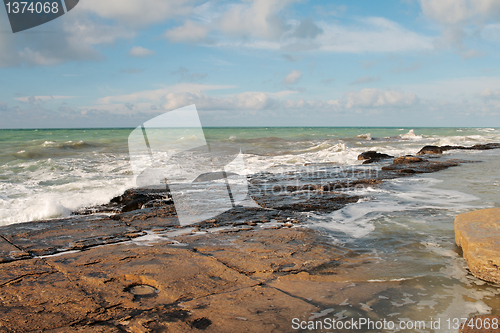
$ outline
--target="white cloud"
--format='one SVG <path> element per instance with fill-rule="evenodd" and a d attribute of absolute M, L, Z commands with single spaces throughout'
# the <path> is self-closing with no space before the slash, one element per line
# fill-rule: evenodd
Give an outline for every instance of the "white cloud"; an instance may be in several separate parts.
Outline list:
<path fill-rule="evenodd" d="M 175 28 L 166 32 L 165 33 L 165 37 L 174 42 L 197 42 L 205 39 L 209 31 L 208 27 L 196 22 L 190 21 L 192 20 L 187 20 L 183 25 Z"/>
<path fill-rule="evenodd" d="M 158 112 L 150 106 L 161 104 L 162 110 L 173 110 L 188 105 L 195 104 L 199 110 L 206 111 L 283 111 L 294 110 L 308 112 L 312 109 L 319 111 L 346 112 L 368 110 L 385 110 L 397 108 L 407 108 L 419 104 L 419 98 L 413 93 L 406 93 L 390 90 L 366 89 L 348 92 L 341 98 L 337 100 L 307 100 L 300 98 L 292 98 L 297 92 L 288 90 L 277 92 L 248 92 L 219 96 L 213 96 L 201 91 L 192 84 L 189 90 L 187 85 L 174 87 L 152 91 L 139 92 L 128 95 L 107 97 L 98 101 L 100 105 L 85 108 L 100 110 L 120 110 L 124 112 L 144 110 L 148 112 Z M 218 87 L 213 87 L 209 90 L 214 90 Z"/>
<path fill-rule="evenodd" d="M 195 4 L 201 2 L 190 0 L 139 0 L 108 0 L 104 1 L 100 0 L 86 0 L 79 3 L 78 9 L 92 12 L 104 18 L 115 20 L 123 24 L 136 26 L 137 25 L 144 25 L 161 22 L 167 19 L 185 16 L 191 14 Z"/>
<path fill-rule="evenodd" d="M 370 17 L 357 20 L 356 24 L 348 25 L 335 22 L 316 21 L 311 18 L 296 20 L 288 18 L 284 15 L 286 8 L 298 0 L 254 0 L 235 4 L 221 5 L 215 9 L 205 5 L 197 7 L 196 11 L 203 6 L 206 13 L 202 16 L 196 15 L 186 20 L 180 25 L 165 32 L 165 36 L 172 42 L 191 42 L 203 43 L 208 46 L 235 48 L 266 49 L 288 51 L 322 50 L 328 52 L 356 53 L 369 52 L 393 52 L 426 51 L 434 48 L 433 39 L 408 30 L 393 21 L 379 17 Z"/>
<path fill-rule="evenodd" d="M 347 25 L 334 22 L 308 22 L 317 26 L 319 30 L 314 31 L 311 27 L 302 32 L 299 38 L 296 32 L 301 25 L 298 21 L 288 20 L 290 29 L 282 31 L 281 39 L 259 38 L 257 34 L 244 38 L 238 38 L 233 34 L 220 34 L 215 36 L 211 42 L 205 45 L 228 48 L 242 48 L 276 50 L 287 52 L 308 51 L 321 51 L 335 53 L 395 52 L 428 51 L 434 49 L 433 38 L 415 33 L 406 29 L 395 22 L 379 17 L 371 17 L 358 20 L 356 25 Z M 211 31 L 221 33 L 213 26 L 207 26 Z"/>
<path fill-rule="evenodd" d="M 496 108 L 500 109 L 500 89 L 492 89 L 486 88 L 478 94 L 483 100 L 484 101 L 486 105 L 492 106 Z"/>
<path fill-rule="evenodd" d="M 53 66 L 68 61 L 91 60 L 100 60 L 102 55 L 95 49 L 95 45 L 108 45 L 114 43 L 117 39 L 134 37 L 134 31 L 115 25 L 110 25 L 97 19 L 92 20 L 84 15 L 65 15 L 58 19 L 48 23 L 46 29 L 51 29 L 59 31 L 57 39 L 51 33 L 41 33 L 14 35 L 0 34 L 0 67 L 15 66 L 25 64 L 32 66 Z M 6 30 L 11 29 L 4 24 L 9 20 L 3 21 L 0 12 L 0 29 Z"/>
<path fill-rule="evenodd" d="M 468 49 L 464 42 L 467 37 L 474 38 L 483 34 L 476 32 L 481 31 L 486 24 L 491 21 L 496 22 L 500 21 L 500 2 L 496 0 L 420 0 L 422 11 L 425 16 L 442 26 L 441 38 L 436 41 L 436 45 L 447 47 L 453 47 L 457 49 L 464 59 L 480 56 L 483 55 L 476 50 Z"/>
<path fill-rule="evenodd" d="M 112 96 L 108 96 L 100 99 L 98 101 L 99 104 L 121 103 L 134 103 L 138 101 L 159 101 L 168 94 L 175 93 L 195 92 L 215 90 L 228 89 L 234 88 L 234 86 L 226 85 L 214 85 L 194 84 L 182 83 L 176 85 L 154 90 L 141 91 L 129 94 Z"/>
<path fill-rule="evenodd" d="M 292 70 L 282 81 L 283 84 L 293 84 L 297 82 L 302 76 L 302 71 Z"/>
<path fill-rule="evenodd" d="M 173 93 L 167 94 L 164 98 L 166 102 L 162 105 L 163 109 L 170 110 L 179 108 L 191 104 L 195 104 L 199 110 L 260 110 L 274 107 L 273 106 L 274 100 L 265 93 L 259 92 L 248 92 L 235 95 L 225 98 L 215 97 L 211 97 L 200 92 L 188 92 L 184 93 Z"/>
<path fill-rule="evenodd" d="M 207 3 L 198 7 L 194 8 L 193 12 L 199 21 L 188 19 L 181 25 L 165 32 L 165 36 L 170 40 L 174 42 L 195 42 L 206 41 L 208 34 L 211 32 L 217 33 L 226 38 L 233 39 L 254 39 L 267 41 L 280 39 L 284 33 L 290 30 L 292 26 L 286 22 L 279 14 L 288 5 L 299 0 L 253 0 L 235 4 L 221 5 L 215 10 L 211 9 L 212 6 Z M 318 34 L 314 29 L 313 22 L 306 21 L 298 32 L 301 35 Z"/>
<path fill-rule="evenodd" d="M 255 1 L 232 5 L 223 13 L 217 23 L 218 29 L 228 35 L 238 37 L 256 37 L 268 40 L 275 40 L 279 38 L 290 28 L 278 14 L 281 11 L 287 6 L 298 0 L 253 0 Z"/>
<path fill-rule="evenodd" d="M 73 96 L 26 96 L 28 97 L 23 97 L 13 98 L 16 100 L 23 102 L 32 103 L 43 102 L 52 100 L 71 99 L 75 97 Z"/>
<path fill-rule="evenodd" d="M 422 51 L 433 49 L 432 38 L 415 33 L 408 30 L 396 23 L 387 19 L 378 17 L 370 17 L 358 20 L 359 25 L 351 26 L 321 22 L 319 26 L 323 29 L 324 33 L 320 35 L 315 40 L 320 50 L 331 52 L 352 53 L 375 52 L 397 52 Z"/>
<path fill-rule="evenodd" d="M 135 57 L 146 57 L 154 54 L 156 53 L 152 50 L 147 49 L 139 46 L 135 46 L 129 51 L 129 55 Z"/>
<path fill-rule="evenodd" d="M 487 99 L 500 99 L 500 89 L 493 90 L 488 88 L 485 89 L 479 93 L 480 96 Z"/>
<path fill-rule="evenodd" d="M 464 77 L 462 78 L 455 78 L 443 80 L 429 81 L 418 84 L 409 84 L 401 85 L 401 89 L 405 91 L 410 91 L 426 99 L 443 100 L 449 102 L 459 101 L 463 96 L 469 96 L 473 97 L 478 95 L 477 91 L 484 91 L 493 87 L 500 87 L 500 77 Z"/>
<path fill-rule="evenodd" d="M 158 111 L 155 104 L 151 103 L 118 103 L 114 104 L 106 104 L 96 105 L 84 107 L 80 107 L 79 110 L 81 110 L 81 114 L 87 114 L 93 112 L 105 112 L 113 114 L 126 115 L 141 113 L 158 113 Z"/>
<path fill-rule="evenodd" d="M 461 24 L 473 18 L 478 19 L 484 22 L 489 19 L 496 19 L 500 18 L 500 3 L 496 0 L 420 0 L 421 7 L 424 14 L 425 15 L 435 21 L 444 25 L 452 25 Z"/>
<path fill-rule="evenodd" d="M 418 98 L 415 94 L 411 93 L 406 94 L 398 91 L 383 91 L 376 89 L 364 89 L 360 91 L 354 91 L 346 93 L 345 97 L 346 99 L 345 108 L 350 109 L 356 107 L 364 108 L 387 107 L 406 107 L 411 106 L 418 102 Z"/>
<path fill-rule="evenodd" d="M 279 110 L 283 111 L 294 110 L 299 110 L 303 111 L 312 109 L 325 111 L 329 110 L 340 111 L 341 105 L 338 100 L 320 101 L 309 101 L 302 99 L 287 99 L 286 97 L 296 94 L 296 91 L 282 91 L 277 93 L 263 92 L 247 92 L 221 97 L 213 97 L 203 93 L 198 92 L 182 93 L 173 93 L 165 96 L 166 102 L 161 106 L 166 110 L 171 110 L 195 103 L 199 111 L 213 111 L 217 110 L 224 111 L 263 111 L 274 111 Z"/>

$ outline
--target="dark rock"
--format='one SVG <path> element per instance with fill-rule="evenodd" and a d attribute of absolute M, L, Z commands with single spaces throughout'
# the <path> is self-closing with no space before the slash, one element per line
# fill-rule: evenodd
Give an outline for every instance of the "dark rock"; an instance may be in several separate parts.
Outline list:
<path fill-rule="evenodd" d="M 209 319 L 205 317 L 200 318 L 196 319 L 190 323 L 190 326 L 197 329 L 203 330 L 205 329 L 212 324 L 212 321 Z"/>
<path fill-rule="evenodd" d="M 429 145 L 430 146 L 424 146 L 417 154 L 417 155 L 432 154 L 441 154 L 443 153 L 443 149 L 441 148 L 442 147 Z"/>
<path fill-rule="evenodd" d="M 123 194 L 112 199 L 108 204 L 85 208 L 79 210 L 73 213 L 75 215 L 89 215 L 99 213 L 123 213 L 137 210 L 148 207 L 159 207 L 169 205 L 173 205 L 169 190 L 167 186 L 157 186 L 159 187 L 143 188 L 139 188 L 126 190 Z"/>
<path fill-rule="evenodd" d="M 424 146 L 416 155 L 433 154 L 441 154 L 446 151 L 451 150 L 481 150 L 500 149 L 500 143 L 489 143 L 485 144 L 480 144 L 474 145 L 470 147 L 445 145 L 446 146 L 432 146 L 434 145 Z"/>
<path fill-rule="evenodd" d="M 416 162 L 407 162 L 407 164 L 402 163 L 398 163 L 391 165 L 382 167 L 382 170 L 399 174 L 407 174 L 430 173 L 435 172 L 446 169 L 450 167 L 458 166 L 461 163 L 466 163 L 469 161 L 455 160 L 430 162 L 421 158 L 422 161 L 414 160 Z M 409 161 L 420 158 L 414 156 L 413 159 L 409 159 Z M 406 156 L 402 158 L 408 158 Z"/>
<path fill-rule="evenodd" d="M 469 149 L 469 147 L 461 146 L 457 146 L 445 145 L 440 147 L 443 152 L 445 151 L 452 150 L 465 150 Z"/>
<path fill-rule="evenodd" d="M 393 158 L 394 156 L 382 153 L 379 153 L 375 151 L 368 151 L 366 152 L 361 153 L 363 154 L 358 155 L 358 160 L 373 160 L 371 161 L 386 159 Z"/>
<path fill-rule="evenodd" d="M 470 148 L 472 150 L 485 150 L 496 149 L 500 149 L 500 143 L 489 143 L 487 144 L 479 144 L 475 145 Z"/>
<path fill-rule="evenodd" d="M 92 247 L 126 241 L 143 235 L 143 232 L 120 221 L 104 218 L 99 219 L 85 216 L 66 218 L 49 221 L 39 221 L 5 226 L 0 229 L 3 238 L 23 251 L 18 251 L 11 254 L 11 259 L 15 255 L 20 255 L 21 260 L 24 252 L 28 253 L 33 256 L 51 255 L 61 252 L 72 250 L 81 250 Z"/>

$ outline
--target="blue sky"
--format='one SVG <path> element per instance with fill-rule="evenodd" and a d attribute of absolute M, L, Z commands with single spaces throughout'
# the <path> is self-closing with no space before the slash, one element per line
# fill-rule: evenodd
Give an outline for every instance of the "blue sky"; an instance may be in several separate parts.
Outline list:
<path fill-rule="evenodd" d="M 5 10 L 0 11 L 0 128 L 95 127 L 134 127 L 162 113 L 195 103 L 209 126 L 473 126 L 500 127 L 500 0 L 295 1 L 291 0 L 221 1 L 107 0 L 81 0 L 79 5 L 69 13 L 47 24 L 16 34 L 11 33 Z"/>

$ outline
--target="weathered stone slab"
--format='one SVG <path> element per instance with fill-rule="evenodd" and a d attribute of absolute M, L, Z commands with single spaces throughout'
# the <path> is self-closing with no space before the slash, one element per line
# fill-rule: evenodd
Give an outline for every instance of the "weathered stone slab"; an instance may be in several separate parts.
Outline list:
<path fill-rule="evenodd" d="M 360 308 L 362 303 L 372 305 L 379 301 L 378 294 L 389 289 L 398 287 L 399 282 L 381 282 L 377 283 L 361 282 L 337 282 L 335 275 L 309 275 L 308 273 L 302 272 L 303 273 L 287 275 L 279 278 L 268 283 L 268 285 L 300 299 L 308 300 L 314 304 L 326 307 L 332 307 L 344 303 L 348 300 L 350 304 L 344 304 L 344 306 L 353 306 Z"/>
<path fill-rule="evenodd" d="M 101 306 L 106 307 L 119 306 L 123 308 L 140 309 L 149 309 L 162 305 L 171 304 L 182 300 L 203 297 L 211 294 L 226 292 L 234 289 L 256 285 L 257 281 L 228 268 L 213 258 L 202 255 L 185 248 L 170 246 L 161 242 L 156 246 L 116 245 L 94 248 L 83 252 L 70 254 L 46 259 L 51 265 L 68 276 L 98 301 Z M 142 294 L 145 288 L 149 288 L 152 292 L 148 294 Z M 142 290 L 136 292 L 137 286 L 143 286 Z"/>
<path fill-rule="evenodd" d="M 322 266 L 335 265 L 337 261 L 344 257 L 347 251 L 329 244 L 316 233 L 307 229 L 295 228 L 287 229 L 268 229 L 257 232 L 251 231 L 241 231 L 235 234 L 221 234 L 217 236 L 218 245 L 210 235 L 192 236 L 183 236 L 176 238 L 183 242 L 187 242 L 199 252 L 215 257 L 229 267 L 248 275 L 266 276 L 275 273 L 284 273 L 297 272 L 316 269 Z"/>
<path fill-rule="evenodd" d="M 71 282 L 62 274 L 56 271 L 39 259 L 34 259 L 2 264 L 0 275 L 0 330 L 6 332 L 15 332 L 42 331 L 67 325 L 83 319 L 89 314 L 97 310 L 98 306 L 93 301 L 91 297 L 83 293 L 79 287 Z"/>
<path fill-rule="evenodd" d="M 72 326 L 68 327 L 68 326 L 64 327 L 45 331 L 47 333 L 122 333 L 124 331 L 113 325 L 106 325 L 102 324 L 102 325 L 96 324 L 98 325 L 86 326 L 88 325 L 82 326 Z"/>
<path fill-rule="evenodd" d="M 484 280 L 495 283 L 500 284 L 500 208 L 480 210 L 457 215 L 455 219 L 455 238 L 457 245 L 461 247 L 465 258 L 468 264 L 470 271 L 477 277 Z"/>
<path fill-rule="evenodd" d="M 5 263 L 0 266 L 0 286 L 5 286 L 12 282 L 17 281 L 21 279 L 26 276 L 38 276 L 46 274 L 51 274 L 56 272 L 56 270 L 46 264 L 43 260 L 39 259 L 33 259 L 24 261 L 9 263 Z"/>
<path fill-rule="evenodd" d="M 25 259 L 30 258 L 29 254 L 27 252 L 23 251 L 18 248 L 14 246 L 3 238 L 1 236 L 0 239 L 0 263 L 3 263 L 21 259 Z"/>
<path fill-rule="evenodd" d="M 49 255 L 68 250 L 79 250 L 94 246 L 124 241 L 140 236 L 144 233 L 119 221 L 108 219 L 101 219 L 82 217 L 48 221 L 33 222 L 2 227 L 0 231 L 2 235 L 12 243 L 30 253 L 38 256 L 45 255 Z"/>
<path fill-rule="evenodd" d="M 292 297 L 276 289 L 264 286 L 256 286 L 237 290 L 223 294 L 217 294 L 183 303 L 184 307 L 192 312 L 192 317 L 197 319 L 191 321 L 192 328 L 196 320 L 201 323 L 205 323 L 205 332 L 231 333 L 236 332 L 292 332 L 292 318 L 309 318 L 311 314 L 319 311 L 318 307 L 298 298 Z"/>

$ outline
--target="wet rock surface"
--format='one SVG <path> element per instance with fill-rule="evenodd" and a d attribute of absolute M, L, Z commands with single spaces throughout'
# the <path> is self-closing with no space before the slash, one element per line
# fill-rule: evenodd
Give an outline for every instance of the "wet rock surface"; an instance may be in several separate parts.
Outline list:
<path fill-rule="evenodd" d="M 443 149 L 441 147 L 437 146 L 430 145 L 428 146 L 424 146 L 418 153 L 417 151 L 417 155 L 434 154 L 441 154 L 443 153 Z"/>
<path fill-rule="evenodd" d="M 382 167 L 382 170 L 390 173 L 407 174 L 407 175 L 423 173 L 430 173 L 435 172 L 446 169 L 450 167 L 455 167 L 461 164 L 466 163 L 471 163 L 471 161 L 453 159 L 442 161 L 432 161 L 414 156 L 409 155 L 394 159 L 392 165 Z"/>
<path fill-rule="evenodd" d="M 455 239 L 458 246 L 462 248 L 464 258 L 466 259 L 470 271 L 478 278 L 494 283 L 500 284 L 500 208 L 487 209 L 475 211 L 458 215 L 455 220 Z"/>
<path fill-rule="evenodd" d="M 303 294 L 303 289 L 315 276 L 321 280 L 315 286 L 333 282 L 340 288 L 348 286 L 351 282 L 339 282 L 336 276 L 323 274 L 332 270 L 345 271 L 344 265 L 352 265 L 351 259 L 344 249 L 332 245 L 320 234 L 306 229 L 285 227 L 280 229 L 250 230 L 229 233 L 179 236 L 177 245 L 164 238 L 151 243 L 124 243 L 90 248 L 77 253 L 66 252 L 60 255 L 4 263 L 0 272 L 0 297 L 1 303 L 0 332 L 46 331 L 51 332 L 156 332 L 163 331 L 186 332 L 237 332 L 241 331 L 266 332 L 281 332 L 289 330 L 293 317 L 308 318 L 322 309 L 321 305 Z M 372 295 L 365 289 L 353 291 L 360 300 L 366 302 Z M 378 287 L 377 291 L 397 287 L 397 282 Z M 332 302 L 342 303 L 346 294 L 342 294 Z M 291 280 L 281 280 L 288 275 Z"/>
<path fill-rule="evenodd" d="M 382 153 L 379 153 L 375 151 L 368 151 L 358 155 L 357 159 L 360 160 L 364 160 L 363 164 L 368 164 L 380 161 L 386 159 L 394 158 L 394 156 Z"/>
<path fill-rule="evenodd" d="M 468 147 L 462 146 L 453 146 L 449 145 L 441 146 L 424 146 L 416 155 L 435 154 L 441 154 L 446 151 L 453 150 L 481 150 L 500 149 L 500 143 L 488 143 L 486 144 L 479 144 Z"/>

